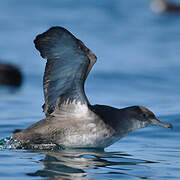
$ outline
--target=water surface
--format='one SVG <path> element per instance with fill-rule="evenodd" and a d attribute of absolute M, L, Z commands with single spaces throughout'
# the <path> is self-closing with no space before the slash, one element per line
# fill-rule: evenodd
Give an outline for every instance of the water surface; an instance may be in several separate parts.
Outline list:
<path fill-rule="evenodd" d="M 65 27 L 80 39 L 98 56 L 98 60 L 86 82 L 86 91 L 91 104 L 106 104 L 120 108 L 133 105 L 142 105 L 150 108 L 163 122 L 171 122 L 174 126 L 173 130 L 156 127 L 152 127 L 139 130 L 129 135 L 103 151 L 93 150 L 63 150 L 58 152 L 14 150 L 4 149 L 0 151 L 0 179 L 6 180 L 23 179 L 91 179 L 150 179 L 159 180 L 180 179 L 180 145 L 179 141 L 180 129 L 180 60 L 180 27 L 180 19 L 178 14 L 153 14 L 149 8 L 149 1 L 139 0 L 134 1 L 128 0 L 112 1 L 104 0 L 97 1 L 93 0 L 87 2 L 80 0 L 75 1 L 69 0 L 53 1 L 33 0 L 26 2 L 22 0 L 7 0 L 1 2 L 0 11 L 0 55 L 0 60 L 19 66 L 24 74 L 23 85 L 18 89 L 0 87 L 0 138 L 9 137 L 15 129 L 22 129 L 39 120 L 44 118 L 41 107 L 43 103 L 42 81 L 45 63 L 33 46 L 33 40 L 37 34 L 41 33 L 50 27 L 57 25 Z"/>

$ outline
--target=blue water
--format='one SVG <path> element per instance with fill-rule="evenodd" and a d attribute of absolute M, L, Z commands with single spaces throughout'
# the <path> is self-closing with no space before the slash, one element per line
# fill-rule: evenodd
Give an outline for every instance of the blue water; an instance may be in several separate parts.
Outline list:
<path fill-rule="evenodd" d="M 22 129 L 35 122 L 44 118 L 41 107 L 43 103 L 42 80 L 45 62 L 34 47 L 33 40 L 36 35 L 55 25 L 59 25 L 68 29 L 80 39 L 99 57 L 86 82 L 86 91 L 91 103 L 105 104 L 121 108 L 126 106 L 141 105 L 148 107 L 164 122 L 171 122 L 174 126 L 173 130 L 157 127 L 141 129 L 124 138 L 103 151 L 91 150 L 63 150 L 59 152 L 14 150 L 4 149 L 0 151 L 0 180 L 53 179 L 93 180 L 102 179 L 148 179 L 152 180 L 180 179 L 180 56 L 180 14 L 154 14 L 149 8 L 150 1 L 140 0 L 110 0 L 93 0 L 89 1 L 77 0 L 53 0 L 33 0 L 29 1 L 19 0 L 8 0 L 0 2 L 0 61 L 17 65 L 23 71 L 24 79 L 21 88 L 15 90 L 5 87 L 0 87 L 0 138 L 11 136 L 13 129 Z"/>

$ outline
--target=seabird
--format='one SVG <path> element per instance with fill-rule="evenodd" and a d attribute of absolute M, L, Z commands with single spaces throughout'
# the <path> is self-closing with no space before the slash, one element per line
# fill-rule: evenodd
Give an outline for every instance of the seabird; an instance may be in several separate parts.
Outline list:
<path fill-rule="evenodd" d="M 0 85 L 5 85 L 12 86 L 16 87 L 21 85 L 22 81 L 22 75 L 19 69 L 19 68 L 16 67 L 16 66 L 4 63 L 0 63 Z"/>
<path fill-rule="evenodd" d="M 17 141 L 18 141 L 21 147 L 41 149 L 58 147 L 71 148 L 104 148 L 114 143 L 134 130 L 146 127 L 150 125 L 154 125 L 172 128 L 172 124 L 160 122 L 151 111 L 144 107 L 140 106 L 133 106 L 120 109 L 104 105 L 91 105 L 86 96 L 84 89 L 84 84 L 87 77 L 96 60 L 96 56 L 85 46 L 83 42 L 79 40 L 67 30 L 61 27 L 53 27 L 45 32 L 37 36 L 34 41 L 36 49 L 40 52 L 41 56 L 47 60 L 43 82 L 44 94 L 45 101 L 43 108 L 46 118 L 32 125 L 24 130 L 15 132 L 12 137 Z"/>
<path fill-rule="evenodd" d="M 174 4 L 176 3 L 171 3 L 166 0 L 152 0 L 151 5 L 151 9 L 155 12 L 159 13 L 166 12 L 173 12 L 177 13 L 175 12 L 180 12 L 180 5 Z"/>

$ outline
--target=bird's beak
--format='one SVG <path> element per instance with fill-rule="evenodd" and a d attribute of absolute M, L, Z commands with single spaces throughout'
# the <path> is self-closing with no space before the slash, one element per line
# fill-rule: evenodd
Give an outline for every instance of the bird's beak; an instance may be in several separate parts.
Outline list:
<path fill-rule="evenodd" d="M 168 123 L 166 123 L 162 122 L 157 119 L 151 119 L 151 124 L 154 125 L 165 127 L 173 129 L 171 128 L 173 128 L 172 124 Z"/>

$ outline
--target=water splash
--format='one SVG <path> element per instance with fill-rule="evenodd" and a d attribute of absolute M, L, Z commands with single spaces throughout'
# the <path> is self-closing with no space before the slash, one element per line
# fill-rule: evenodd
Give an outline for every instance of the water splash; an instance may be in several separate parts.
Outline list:
<path fill-rule="evenodd" d="M 23 144 L 19 141 L 15 139 L 11 136 L 9 137 L 5 137 L 7 138 L 0 139 L 0 150 L 7 149 L 18 149 L 35 150 L 48 150 L 52 151 L 56 150 L 54 151 L 64 150 L 64 147 L 54 144 Z"/>
<path fill-rule="evenodd" d="M 20 142 L 13 138 L 12 137 L 12 136 L 8 137 L 7 137 L 0 140 L 0 150 L 7 149 L 17 149 L 15 148 L 20 147 L 21 143 L 20 145 Z"/>

